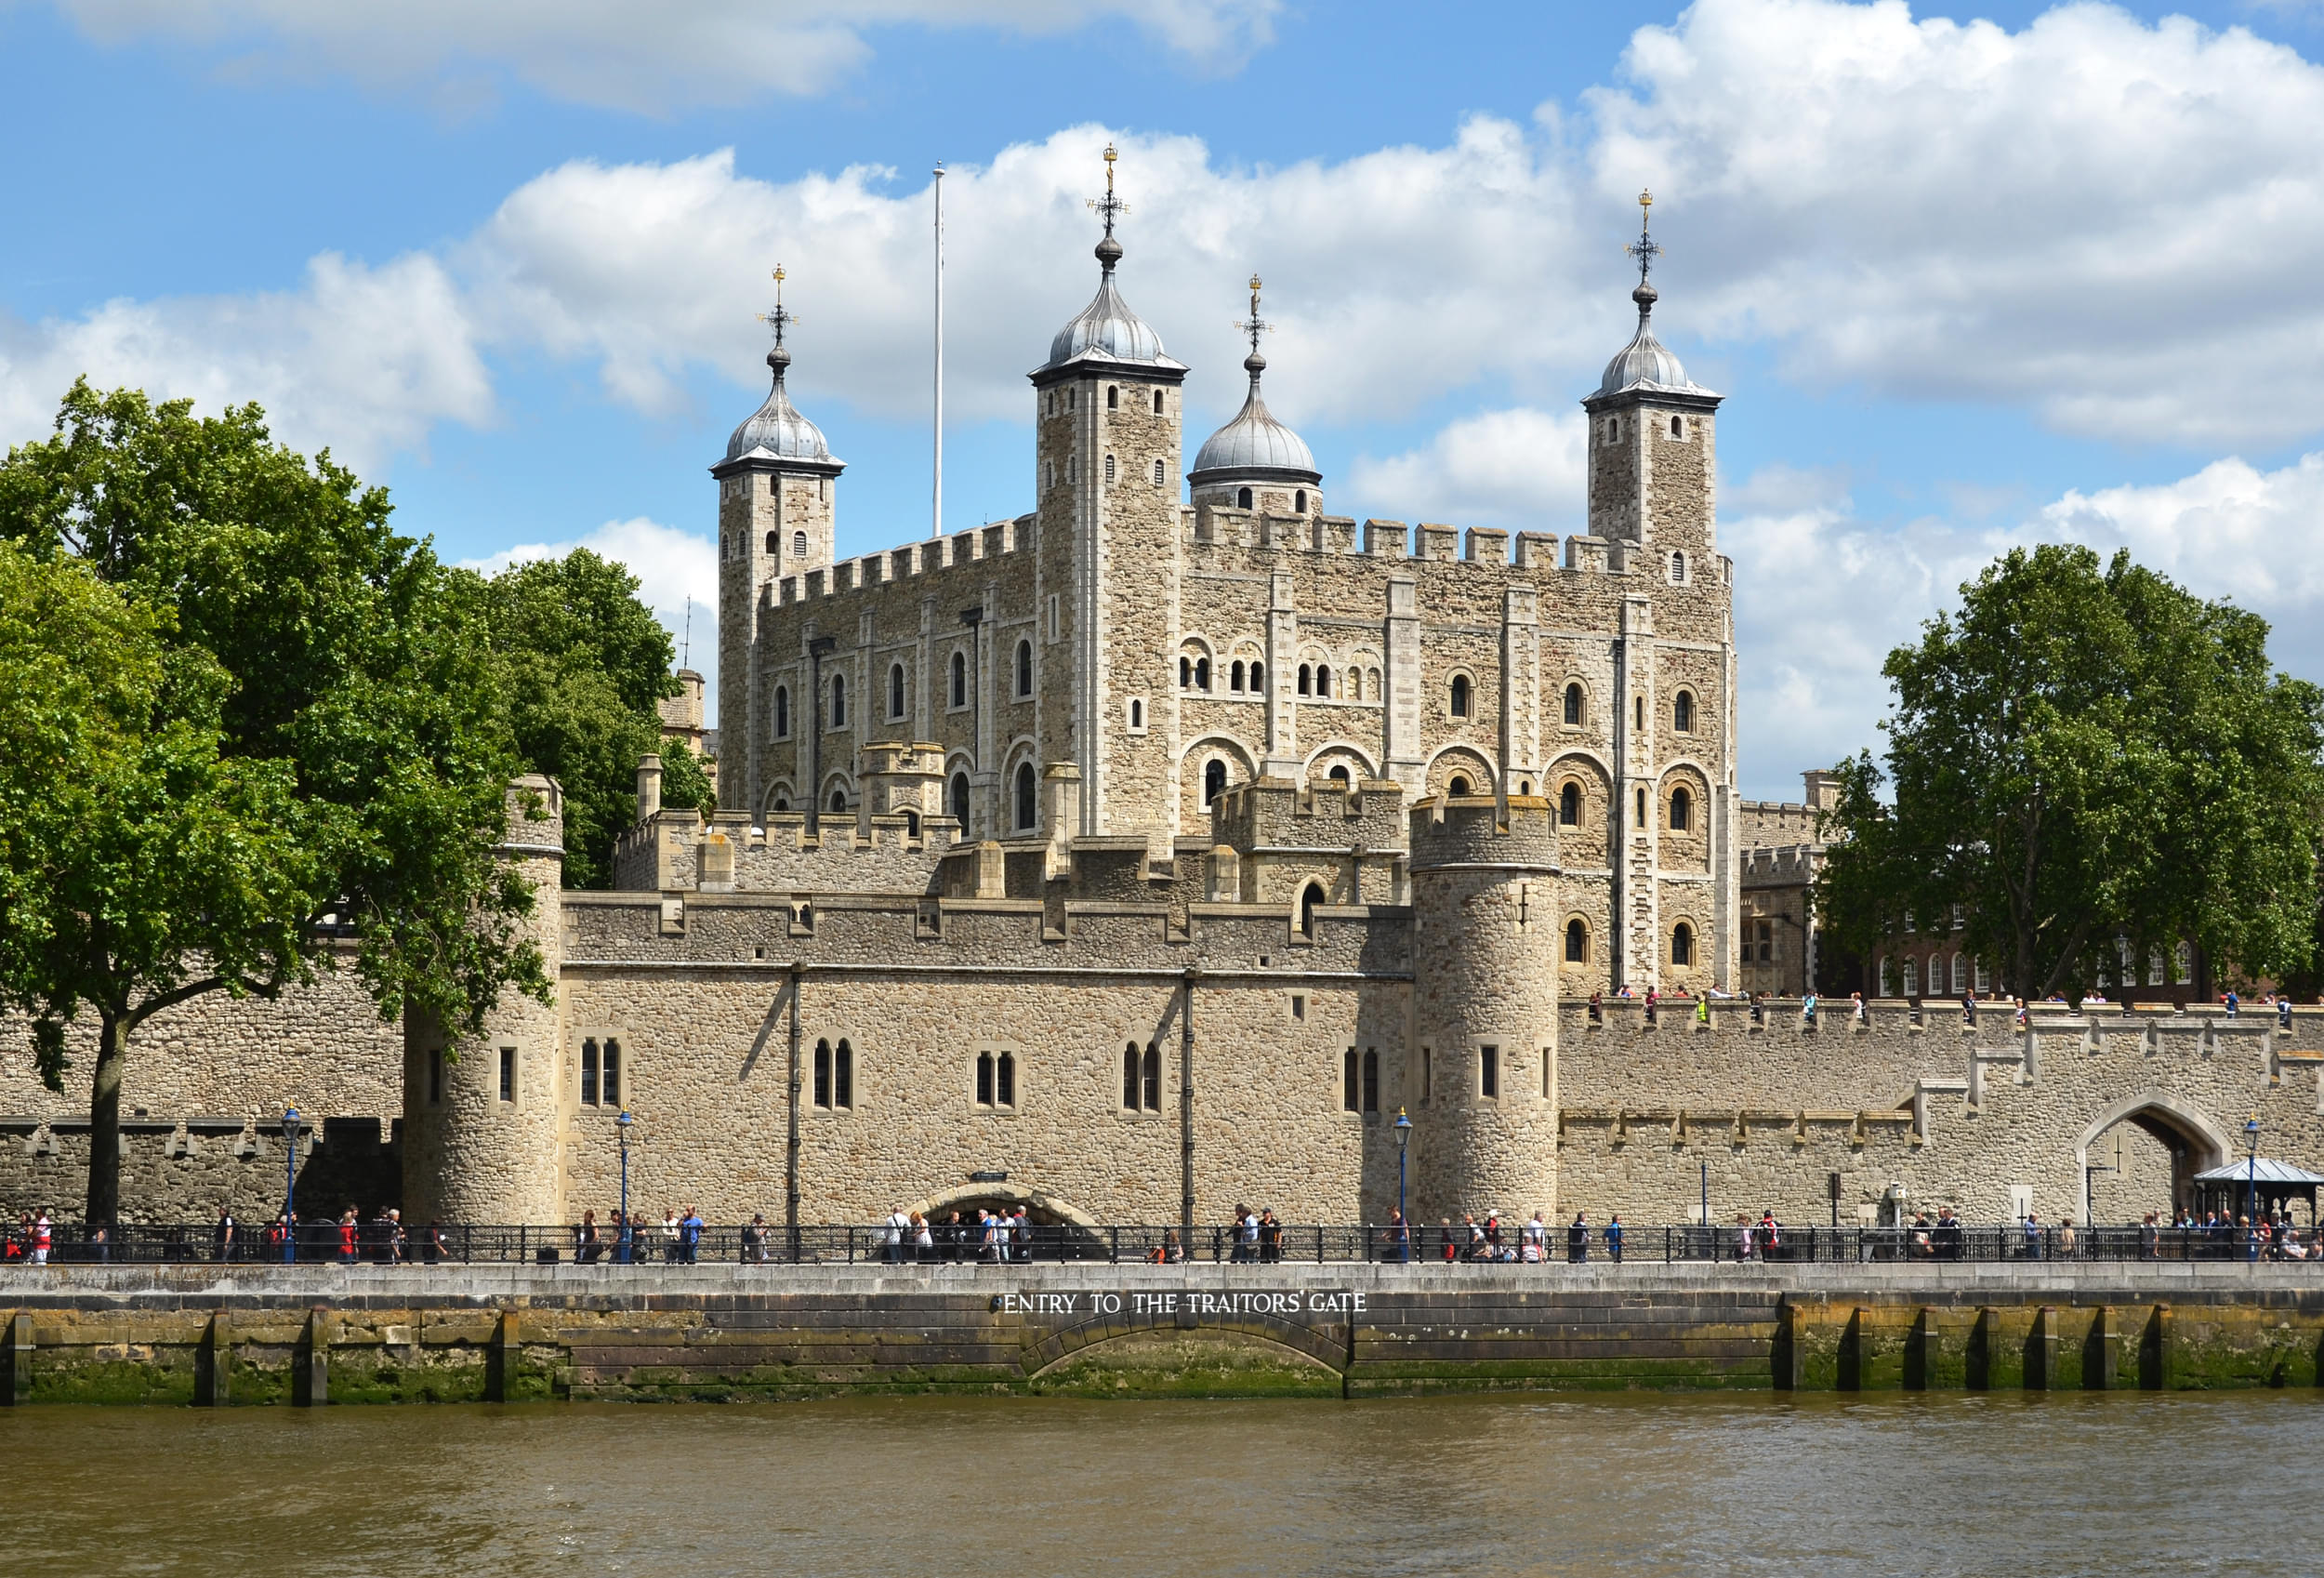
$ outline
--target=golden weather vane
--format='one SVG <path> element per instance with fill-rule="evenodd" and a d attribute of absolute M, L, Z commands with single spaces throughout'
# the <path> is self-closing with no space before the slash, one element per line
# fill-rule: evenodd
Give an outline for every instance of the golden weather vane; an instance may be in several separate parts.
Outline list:
<path fill-rule="evenodd" d="M 789 312 L 782 303 L 782 286 L 786 275 L 785 268 L 778 263 L 771 274 L 775 284 L 775 304 L 771 312 L 754 315 L 760 321 L 769 324 L 774 330 L 776 347 L 783 347 L 786 326 L 801 321 L 798 315 Z"/>
<path fill-rule="evenodd" d="M 1103 198 L 1087 200 L 1087 206 L 1099 214 L 1103 222 L 1105 235 L 1110 238 L 1116 219 L 1129 212 L 1129 206 L 1116 196 L 1115 187 L 1115 163 L 1118 156 L 1116 148 L 1109 142 L 1103 154 L 1106 166 L 1106 192 Z"/>
<path fill-rule="evenodd" d="M 1260 338 L 1263 333 L 1272 331 L 1274 325 L 1261 320 L 1260 314 L 1261 282 L 1260 277 L 1255 272 L 1248 283 L 1250 297 L 1250 313 L 1248 319 L 1236 321 L 1232 326 L 1247 334 L 1250 341 L 1252 353 L 1258 354 Z"/>
<path fill-rule="evenodd" d="M 1648 219 L 1653 200 L 1650 190 L 1642 190 L 1638 200 L 1642 212 L 1640 240 L 1624 247 L 1626 253 L 1638 260 L 1642 286 L 1645 285 L 1655 259 L 1662 255 L 1665 250 L 1653 241 L 1649 232 Z"/>

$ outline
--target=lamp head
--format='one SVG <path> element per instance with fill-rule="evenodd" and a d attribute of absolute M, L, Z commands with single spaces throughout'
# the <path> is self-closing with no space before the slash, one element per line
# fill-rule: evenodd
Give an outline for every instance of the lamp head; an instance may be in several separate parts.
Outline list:
<path fill-rule="evenodd" d="M 299 1129 L 301 1121 L 300 1114 L 296 1107 L 286 1109 L 283 1121 L 283 1127 L 286 1135 L 295 1136 Z"/>
<path fill-rule="evenodd" d="M 620 1143 L 626 1147 L 629 1142 L 629 1134 L 635 1121 L 632 1115 L 626 1109 L 619 1113 L 615 1121 Z"/>
<path fill-rule="evenodd" d="M 1405 1108 L 1400 1107 L 1391 1130 L 1399 1151 L 1408 1145 L 1409 1137 L 1413 1125 Z"/>

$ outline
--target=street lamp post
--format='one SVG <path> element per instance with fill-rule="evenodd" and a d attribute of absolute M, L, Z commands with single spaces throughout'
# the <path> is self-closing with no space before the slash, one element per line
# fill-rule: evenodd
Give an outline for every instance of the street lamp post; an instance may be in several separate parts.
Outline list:
<path fill-rule="evenodd" d="M 286 1264 L 296 1260 L 295 1180 L 297 1139 L 300 1127 L 300 1115 L 296 1107 L 287 1108 L 283 1121 L 286 1158 L 286 1194 L 284 1218 L 284 1260 Z"/>
<path fill-rule="evenodd" d="M 2246 1227 L 2247 1259 L 2257 1260 L 2256 1166 L 2256 1147 L 2261 1128 L 2255 1115 L 2251 1114 L 2244 1126 L 2248 1148 Z"/>
<path fill-rule="evenodd" d="M 620 1214 L 621 1220 L 617 1257 L 622 1264 L 630 1264 L 633 1240 L 633 1226 L 627 1207 L 627 1162 L 630 1142 L 630 1132 L 635 1120 L 626 1108 L 617 1115 L 616 1123 L 620 1153 L 621 1192 Z"/>
<path fill-rule="evenodd" d="M 1399 1161 L 1399 1182 L 1398 1213 L 1399 1224 L 1398 1258 L 1400 1263 L 1408 1263 L 1410 1258 L 1410 1226 L 1406 1206 L 1406 1154 L 1413 1125 L 1405 1108 L 1401 1107 L 1392 1128 Z"/>

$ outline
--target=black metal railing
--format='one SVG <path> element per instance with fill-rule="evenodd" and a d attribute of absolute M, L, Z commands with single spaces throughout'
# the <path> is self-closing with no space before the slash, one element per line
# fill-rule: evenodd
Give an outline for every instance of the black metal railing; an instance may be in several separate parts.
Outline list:
<path fill-rule="evenodd" d="M 1552 1226 L 1537 1240 L 1519 1225 L 1314 1225 L 1215 1226 L 931 1224 L 926 1229 L 871 1225 L 638 1225 L 626 1234 L 616 1226 L 401 1225 L 300 1223 L 287 1241 L 280 1227 L 237 1227 L 229 1238 L 209 1224 L 122 1224 L 100 1232 L 65 1222 L 47 1228 L 47 1264 L 229 1265 L 257 1269 L 287 1264 L 682 1266 L 776 1265 L 1284 1264 L 1391 1263 L 1446 1266 L 1552 1263 L 1784 1264 L 2208 1261 L 2314 1265 L 2324 1277 L 2324 1236 L 2312 1228 L 2086 1227 L 1975 1226 L 1934 1220 L 1891 1227 L 1624 1226 L 1618 1240 L 1595 1225 L 1578 1238 L 1570 1226 Z M 20 1227 L 0 1232 L 0 1270 L 37 1259 L 37 1230 Z"/>

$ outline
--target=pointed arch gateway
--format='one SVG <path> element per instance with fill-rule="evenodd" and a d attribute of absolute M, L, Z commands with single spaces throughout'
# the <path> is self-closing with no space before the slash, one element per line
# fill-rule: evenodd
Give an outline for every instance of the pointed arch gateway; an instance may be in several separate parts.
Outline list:
<path fill-rule="evenodd" d="M 2120 1099 L 2093 1117 L 2076 1142 L 2075 1156 L 2080 1185 L 2078 1215 L 2084 1224 L 2091 1222 L 2090 1152 L 2101 1135 L 2122 1123 L 2131 1123 L 2163 1144 L 2172 1154 L 2172 1206 L 2188 1201 L 2195 1173 L 2224 1164 L 2238 1147 L 2233 1136 L 2205 1113 L 2176 1094 L 2155 1085 Z"/>

